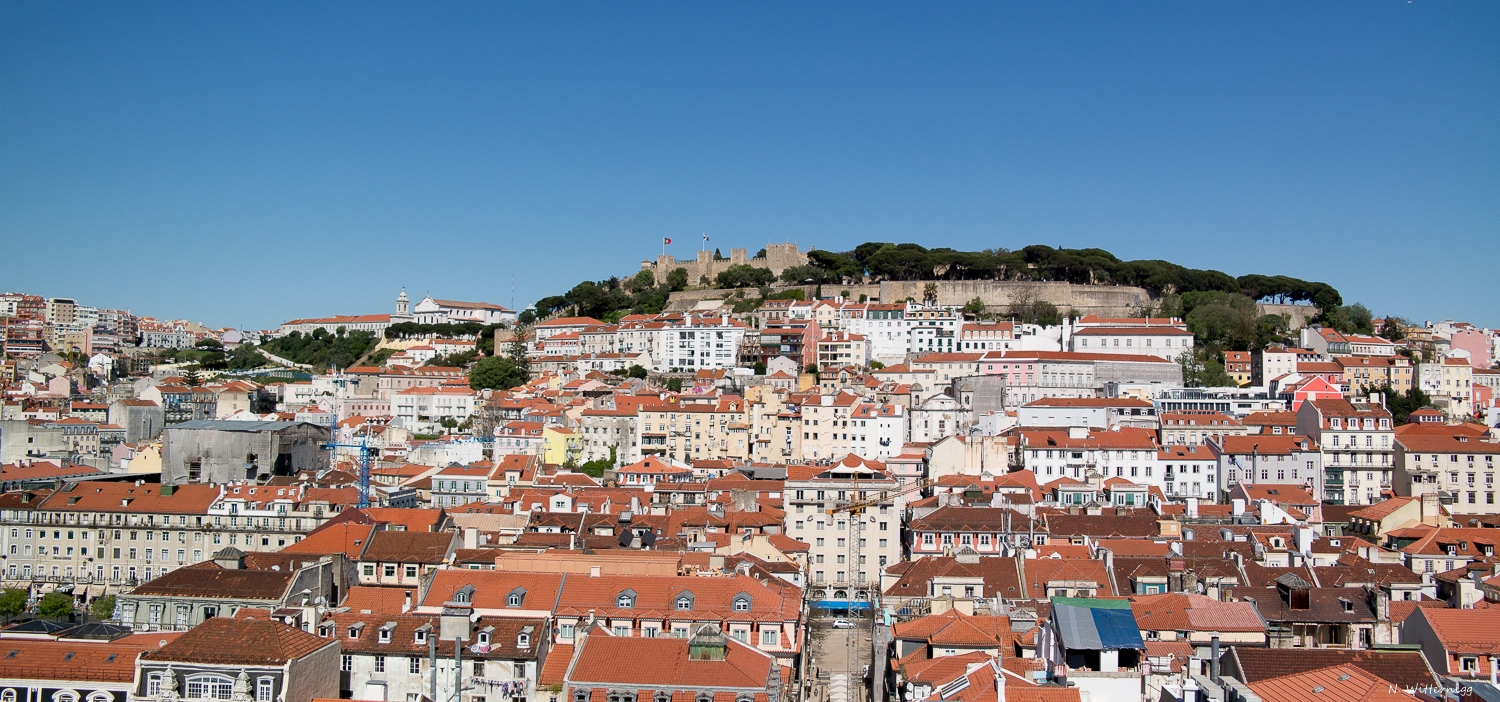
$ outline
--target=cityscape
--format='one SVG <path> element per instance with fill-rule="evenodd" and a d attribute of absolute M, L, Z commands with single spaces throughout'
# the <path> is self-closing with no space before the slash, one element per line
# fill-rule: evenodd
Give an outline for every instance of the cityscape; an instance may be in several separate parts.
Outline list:
<path fill-rule="evenodd" d="M 1409 2 L 1306 6 L 505 4 L 0 5 L 0 252 L 0 702 L 1500 702 L 1500 317 L 1494 315 L 1500 256 L 1500 5 Z"/>

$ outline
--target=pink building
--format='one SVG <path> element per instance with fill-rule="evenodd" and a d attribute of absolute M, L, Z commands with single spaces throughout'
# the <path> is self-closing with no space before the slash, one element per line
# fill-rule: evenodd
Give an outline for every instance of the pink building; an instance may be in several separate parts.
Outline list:
<path fill-rule="evenodd" d="M 1450 339 L 1450 349 L 1455 350 L 1461 349 L 1469 352 L 1469 361 L 1472 368 L 1487 369 L 1493 365 L 1493 339 L 1488 331 L 1466 326 L 1460 329 L 1455 330 Z"/>

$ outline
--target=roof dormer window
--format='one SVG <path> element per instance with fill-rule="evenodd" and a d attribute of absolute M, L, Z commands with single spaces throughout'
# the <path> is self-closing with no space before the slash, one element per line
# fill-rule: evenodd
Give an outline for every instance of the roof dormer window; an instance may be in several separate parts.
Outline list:
<path fill-rule="evenodd" d="M 526 592 L 524 588 L 519 587 L 507 594 L 506 607 L 519 608 L 523 603 Z"/>
<path fill-rule="evenodd" d="M 433 625 L 429 624 L 425 624 L 415 630 L 414 635 L 414 643 L 419 644 L 423 644 L 427 643 L 429 633 Z"/>
<path fill-rule="evenodd" d="M 627 590 L 617 595 L 616 607 L 622 609 L 629 609 L 635 607 L 636 597 L 636 593 L 632 590 Z"/>
<path fill-rule="evenodd" d="M 738 612 L 748 612 L 751 608 L 751 598 L 746 594 L 741 593 L 734 598 L 732 602 L 733 611 Z"/>
<path fill-rule="evenodd" d="M 392 639 L 393 632 L 396 626 L 396 622 L 390 622 L 382 626 L 378 631 L 378 643 L 389 643 Z"/>
<path fill-rule="evenodd" d="M 692 611 L 694 604 L 694 596 L 689 592 L 683 592 L 675 599 L 674 606 L 676 610 L 683 611 Z"/>
<path fill-rule="evenodd" d="M 456 591 L 455 590 L 453 602 L 461 604 L 471 604 L 473 594 L 475 590 L 474 585 L 468 584 Z"/>
<path fill-rule="evenodd" d="M 362 621 L 349 626 L 348 629 L 348 638 L 353 639 L 358 639 L 365 625 Z"/>

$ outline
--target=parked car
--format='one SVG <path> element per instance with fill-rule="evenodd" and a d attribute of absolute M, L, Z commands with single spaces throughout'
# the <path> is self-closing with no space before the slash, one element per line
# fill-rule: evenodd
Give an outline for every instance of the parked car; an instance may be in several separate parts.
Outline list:
<path fill-rule="evenodd" d="M 836 629 L 852 629 L 857 626 L 852 621 L 845 619 L 837 619 L 832 622 L 832 627 Z"/>

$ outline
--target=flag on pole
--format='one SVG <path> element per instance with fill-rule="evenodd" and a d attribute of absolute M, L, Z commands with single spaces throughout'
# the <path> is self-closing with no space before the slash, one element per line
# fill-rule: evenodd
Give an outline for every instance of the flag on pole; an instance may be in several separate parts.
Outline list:
<path fill-rule="evenodd" d="M 672 240 L 669 238 L 664 238 L 664 245 L 668 245 L 672 243 Z"/>
<path fill-rule="evenodd" d="M 702 237 L 704 241 L 709 241 L 710 237 L 705 232 L 702 236 Z"/>

